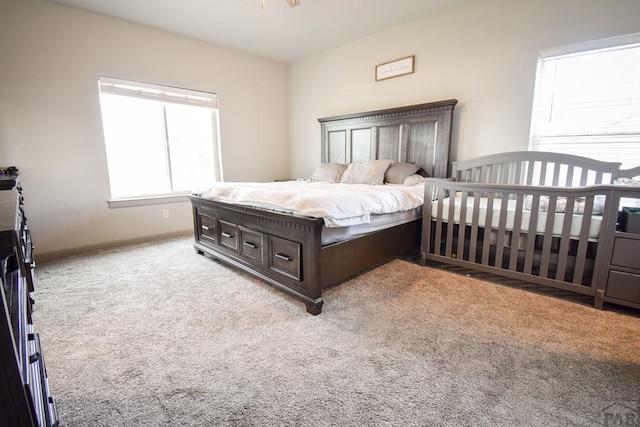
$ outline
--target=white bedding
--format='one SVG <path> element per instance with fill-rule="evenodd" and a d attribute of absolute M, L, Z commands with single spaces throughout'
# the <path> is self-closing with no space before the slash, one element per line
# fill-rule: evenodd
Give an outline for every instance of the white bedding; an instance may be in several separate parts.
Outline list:
<path fill-rule="evenodd" d="M 576 238 L 580 238 L 582 223 L 584 216 L 577 214 L 573 214 L 571 219 L 570 236 Z M 589 239 L 594 240 L 598 238 L 601 225 L 602 217 L 594 215 L 590 218 L 589 233 Z M 506 230 L 513 230 L 515 221 L 516 204 L 515 200 L 508 200 L 506 223 Z M 478 226 L 485 228 L 488 208 L 488 198 L 480 198 Z M 554 236 L 561 236 L 564 222 L 565 213 L 554 213 L 553 231 L 552 232 Z M 494 199 L 491 227 L 495 229 L 499 227 L 501 203 L 502 199 Z M 536 233 L 541 234 L 545 232 L 548 212 L 538 212 L 538 218 L 536 226 Z M 473 197 L 467 197 L 465 224 L 471 225 L 473 217 L 473 205 L 474 201 Z M 520 230 L 526 233 L 529 229 L 531 215 L 531 211 L 523 209 Z M 454 223 L 460 223 L 462 197 L 456 196 L 454 203 Z M 443 206 L 442 218 L 445 222 L 449 221 L 449 212 L 450 198 L 446 198 L 442 200 Z M 434 201 L 432 205 L 432 218 L 437 218 L 437 207 L 438 201 Z"/>
<path fill-rule="evenodd" d="M 424 183 L 408 186 L 391 184 L 377 185 L 330 183 L 298 181 L 259 183 L 237 182 L 219 183 L 210 189 L 198 194 L 203 197 L 215 199 L 224 202 L 256 207 L 287 213 L 293 213 L 316 218 L 323 218 L 326 227 L 343 227 L 370 223 L 371 215 L 406 211 L 422 206 L 424 199 Z"/>

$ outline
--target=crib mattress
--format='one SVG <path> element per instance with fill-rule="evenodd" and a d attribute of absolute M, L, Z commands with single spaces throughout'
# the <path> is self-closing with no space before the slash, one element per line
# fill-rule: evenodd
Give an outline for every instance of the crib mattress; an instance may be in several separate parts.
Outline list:
<path fill-rule="evenodd" d="M 570 228 L 570 237 L 579 239 L 584 220 L 589 222 L 589 229 L 588 234 L 589 240 L 597 240 L 601 229 L 602 216 L 594 215 L 590 217 L 579 214 L 561 213 L 551 213 L 539 211 L 534 231 L 538 234 L 546 233 L 548 215 L 554 215 L 552 234 L 559 237 L 563 234 L 565 215 L 571 215 Z M 488 198 L 480 198 L 478 209 L 478 227 L 487 227 L 487 214 L 490 208 L 492 213 L 490 228 L 499 229 L 502 199 L 493 199 L 493 207 L 489 207 Z M 516 200 L 508 200 L 505 229 L 510 231 L 514 229 L 516 214 Z M 473 225 L 474 197 L 469 197 L 466 201 L 466 212 L 463 221 L 466 225 Z M 528 232 L 530 225 L 532 211 L 521 209 L 520 232 Z M 454 208 L 453 223 L 461 224 L 462 197 L 458 196 L 453 198 Z M 442 220 L 450 223 L 449 212 L 452 198 L 447 197 L 441 200 L 443 206 L 442 213 Z M 439 201 L 433 201 L 431 218 L 437 219 Z"/>

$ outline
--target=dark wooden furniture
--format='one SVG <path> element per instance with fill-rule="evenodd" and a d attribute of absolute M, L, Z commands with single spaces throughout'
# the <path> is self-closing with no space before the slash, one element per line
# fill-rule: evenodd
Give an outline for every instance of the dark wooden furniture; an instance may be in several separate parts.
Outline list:
<path fill-rule="evenodd" d="M 16 177 L 1 176 L 0 187 L 5 188 L 0 193 L 0 265 L 2 284 L 0 291 L 0 425 L 21 427 L 32 426 L 58 426 L 58 419 L 54 399 L 50 396 L 45 365 L 39 335 L 35 332 L 31 318 L 33 301 L 30 294 L 34 291 L 33 276 L 33 247 L 24 212 L 23 199 Z"/>
<path fill-rule="evenodd" d="M 465 267 L 562 289 L 594 297 L 594 305 L 600 309 L 606 301 L 640 308 L 640 234 L 618 231 L 619 210 L 625 201 L 640 206 L 640 186 L 612 185 L 619 177 L 636 176 L 640 169 L 620 170 L 620 163 L 603 162 L 582 157 L 555 153 L 531 152 L 510 152 L 453 163 L 453 179 L 426 179 L 421 264 L 434 261 Z"/>
<path fill-rule="evenodd" d="M 325 246 L 320 243 L 324 225 L 323 219 L 273 212 L 262 209 L 234 205 L 194 195 L 190 197 L 193 207 L 195 241 L 194 246 L 197 253 L 210 255 L 254 276 L 304 302 L 309 313 L 320 314 L 323 304 L 322 291 L 359 273 L 419 247 L 421 221 L 417 219 L 397 226 Z M 418 163 L 429 176 L 446 177 L 449 161 L 449 150 L 452 115 L 456 100 L 438 102 L 320 119 L 322 134 L 322 162 L 345 163 L 387 158 Z"/>
<path fill-rule="evenodd" d="M 637 308 L 640 308 L 640 234 L 630 233 L 617 233 L 614 237 L 614 242 L 612 254 L 608 272 L 608 277 L 605 297 L 605 301 L 612 302 Z"/>
<path fill-rule="evenodd" d="M 19 186 L 19 175 L 13 174 L 8 174 L 2 173 L 0 176 L 0 190 L 17 189 L 21 190 Z"/>

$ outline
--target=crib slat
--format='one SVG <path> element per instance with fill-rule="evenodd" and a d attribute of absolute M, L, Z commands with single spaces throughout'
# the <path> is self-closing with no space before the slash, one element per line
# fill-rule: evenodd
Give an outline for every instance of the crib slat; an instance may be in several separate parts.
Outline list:
<path fill-rule="evenodd" d="M 503 176 L 501 182 L 501 183 L 512 184 L 514 183 L 514 179 L 513 177 L 514 171 L 513 166 L 513 162 L 506 162 L 504 163 Z"/>
<path fill-rule="evenodd" d="M 491 176 L 493 168 L 493 165 L 488 165 L 484 167 L 484 173 L 483 177 L 485 181 L 483 181 L 481 182 L 487 183 L 491 183 Z"/>
<path fill-rule="evenodd" d="M 539 185 L 546 185 L 547 164 L 547 162 L 543 162 L 545 161 L 541 162 L 540 161 L 541 165 L 540 171 L 539 182 L 536 184 Z"/>
<path fill-rule="evenodd" d="M 461 195 L 461 199 L 460 218 L 458 232 L 457 254 L 456 256 L 460 259 L 467 259 L 464 255 L 464 251 L 466 228 L 467 202 L 467 198 L 468 192 L 463 191 Z"/>
<path fill-rule="evenodd" d="M 521 184 L 522 178 L 522 162 L 515 162 L 515 172 L 513 184 Z"/>
<path fill-rule="evenodd" d="M 490 239 L 492 230 L 493 210 L 494 193 L 489 193 L 487 196 L 487 205 L 485 221 L 484 233 L 483 240 L 482 259 L 481 263 L 485 265 L 489 264 L 490 247 L 491 239 Z"/>
<path fill-rule="evenodd" d="M 479 179 L 481 179 L 482 167 L 478 167 L 473 169 L 474 172 L 471 181 L 474 182 L 483 182 Z"/>
<path fill-rule="evenodd" d="M 511 181 L 510 174 L 511 176 L 511 163 L 503 163 L 502 166 L 502 172 L 501 177 L 499 182 L 504 183 L 510 183 Z"/>
<path fill-rule="evenodd" d="M 533 181 L 533 176 L 535 168 L 535 161 L 527 161 L 527 174 L 525 184 L 528 185 L 532 185 Z"/>
<path fill-rule="evenodd" d="M 508 209 L 509 193 L 501 193 L 501 201 L 500 214 L 498 228 L 498 233 L 496 247 L 496 252 L 495 261 L 494 265 L 501 268 L 503 264 L 503 257 L 505 242 L 505 236 L 507 215 Z"/>
<path fill-rule="evenodd" d="M 560 169 L 560 164 L 556 163 L 552 164 L 553 168 L 552 185 L 553 186 L 558 186 L 559 177 Z"/>
<path fill-rule="evenodd" d="M 476 263 L 476 255 L 478 235 L 478 230 L 480 196 L 480 192 L 474 192 L 473 204 L 472 209 L 472 220 L 469 250 L 469 260 Z"/>
<path fill-rule="evenodd" d="M 573 165 L 568 165 L 567 170 L 566 178 L 565 182 L 565 186 L 570 187 L 574 186 L 573 185 L 575 169 Z"/>
<path fill-rule="evenodd" d="M 447 234 L 445 246 L 445 256 L 451 258 L 452 249 L 453 235 L 455 215 L 455 200 L 456 196 L 455 192 L 449 192 L 449 204 L 447 226 Z"/>
<path fill-rule="evenodd" d="M 587 250 L 591 220 L 593 209 L 593 203 L 594 199 L 593 196 L 586 197 L 584 211 L 582 217 L 581 229 L 576 257 L 576 263 L 573 280 L 573 283 L 578 284 L 582 284 L 584 270 Z"/>
<path fill-rule="evenodd" d="M 427 256 L 431 253 L 432 246 L 431 241 L 431 226 L 432 222 L 431 213 L 431 203 L 425 203 L 423 207 L 423 217 L 421 237 L 420 260 L 421 264 L 425 261 Z M 430 200 L 425 197 L 425 201 Z"/>
<path fill-rule="evenodd" d="M 595 177 L 595 181 L 594 184 L 601 184 L 603 179 L 603 173 L 599 171 L 596 171 Z"/>
<path fill-rule="evenodd" d="M 431 238 L 432 234 L 432 223 L 433 201 L 436 200 L 436 189 L 429 185 L 425 186 L 425 194 L 424 198 L 425 202 L 423 208 L 423 224 L 422 229 L 423 237 L 422 244 L 425 250 L 423 254 L 421 254 L 421 260 L 432 252 L 434 248 L 433 241 Z"/>
<path fill-rule="evenodd" d="M 550 196 L 546 217 L 545 229 L 543 242 L 542 255 L 539 275 L 542 277 L 547 277 L 549 268 L 552 238 L 553 238 L 553 228 L 555 220 L 555 214 L 557 203 L 557 196 Z"/>
<path fill-rule="evenodd" d="M 580 182 L 580 186 L 584 186 L 587 185 L 588 173 L 589 172 L 587 168 L 582 167 L 581 170 Z"/>
<path fill-rule="evenodd" d="M 491 183 L 495 183 L 499 182 L 497 177 L 501 176 L 502 166 L 502 164 L 496 164 L 492 167 L 491 176 Z"/>
<path fill-rule="evenodd" d="M 519 193 L 516 197 L 516 204 L 514 218 L 514 222 L 512 234 L 511 249 L 509 264 L 509 270 L 517 271 L 517 264 L 519 252 L 519 245 L 522 219 L 523 203 L 524 195 Z"/>
<path fill-rule="evenodd" d="M 431 203 L 425 203 L 423 210 L 422 240 L 421 243 L 421 263 L 430 252 L 433 247 L 431 239 L 431 225 L 432 221 L 431 214 Z M 430 199 L 425 199 L 425 201 Z"/>
<path fill-rule="evenodd" d="M 535 242 L 540 196 L 539 194 L 534 194 L 532 198 L 532 204 L 530 214 L 530 218 L 528 230 L 527 241 L 527 245 L 525 253 L 524 273 L 531 274 L 532 270 L 534 254 Z"/>
<path fill-rule="evenodd" d="M 558 264 L 555 277 L 556 280 L 564 281 L 568 257 L 568 252 L 570 240 L 570 234 L 575 202 L 575 197 L 568 197 L 563 220 L 563 224 L 559 252 Z"/>
<path fill-rule="evenodd" d="M 443 226 L 443 207 L 445 194 L 445 190 L 439 187 L 438 191 L 437 202 L 435 231 L 434 250 L 434 254 L 441 255 L 442 228 Z"/>

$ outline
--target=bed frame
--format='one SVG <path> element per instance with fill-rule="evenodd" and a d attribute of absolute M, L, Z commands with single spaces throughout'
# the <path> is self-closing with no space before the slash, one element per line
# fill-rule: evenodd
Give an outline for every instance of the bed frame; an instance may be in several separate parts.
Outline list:
<path fill-rule="evenodd" d="M 593 296 L 595 307 L 602 308 L 604 301 L 622 302 L 606 290 L 615 268 L 614 244 L 621 238 L 635 239 L 631 246 L 640 249 L 640 236 L 620 231 L 618 222 L 621 197 L 627 197 L 637 203 L 640 196 L 640 186 L 611 185 L 617 178 L 640 175 L 640 167 L 621 172 L 619 163 L 609 163 L 572 155 L 528 151 L 496 154 L 453 164 L 452 180 L 427 179 L 426 186 L 420 261 L 424 266 L 429 261 L 442 262 Z M 640 290 L 639 262 L 631 261 L 622 270 Z M 598 235 L 590 231 L 591 220 L 596 217 L 594 205 L 604 203 Z M 580 203 L 584 207 L 581 214 L 555 214 L 557 206 L 566 203 L 566 212 L 574 212 L 574 207 Z M 481 199 L 489 206 L 499 207 L 497 211 L 487 209 L 481 213 Z M 460 203 L 457 209 L 450 202 L 453 197 Z M 548 208 L 540 210 L 544 201 L 548 201 Z M 625 287 L 623 293 L 636 292 Z M 631 254 L 620 254 L 625 258 Z M 509 204 L 513 210 L 508 213 Z"/>
<path fill-rule="evenodd" d="M 351 277 L 391 259 L 419 248 L 421 219 L 326 246 L 321 246 L 321 235 L 324 223 L 322 219 L 306 217 L 235 205 L 192 195 L 195 240 L 194 247 L 197 253 L 206 254 L 248 273 L 304 302 L 309 313 L 316 315 L 320 313 L 323 305 L 322 291 Z M 453 110 L 458 100 L 448 100 L 437 102 L 319 119 L 321 126 L 322 162 L 346 163 L 389 158 L 393 160 L 418 163 L 429 176 L 446 177 L 448 172 L 450 138 Z"/>

